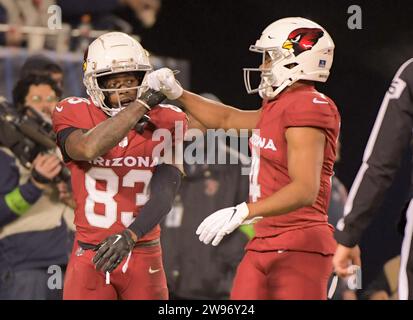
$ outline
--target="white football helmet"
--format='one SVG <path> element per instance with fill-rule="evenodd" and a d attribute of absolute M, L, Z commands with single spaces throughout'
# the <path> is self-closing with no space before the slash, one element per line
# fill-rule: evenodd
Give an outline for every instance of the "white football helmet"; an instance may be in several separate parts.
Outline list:
<path fill-rule="evenodd" d="M 244 80 L 246 89 L 249 94 L 258 92 L 263 99 L 272 99 L 278 95 L 284 89 L 299 80 L 310 80 L 314 81 L 325 82 L 329 75 L 333 60 L 334 47 L 334 43 L 332 39 L 325 29 L 316 23 L 310 20 L 298 17 L 291 17 L 278 20 L 266 27 L 261 36 L 254 45 L 250 45 L 250 51 L 257 52 L 262 54 L 262 65 L 258 68 L 244 68 Z M 251 72 L 260 72 L 260 84 L 255 88 L 251 88 Z"/>
<path fill-rule="evenodd" d="M 146 87 L 146 74 L 153 69 L 149 59 L 149 54 L 140 44 L 137 40 L 124 33 L 118 32 L 110 32 L 99 37 L 90 44 L 85 54 L 83 66 L 84 76 L 83 81 L 89 95 L 94 103 L 102 109 L 108 116 L 113 116 L 123 108 L 119 102 L 118 107 L 108 105 L 105 101 L 105 93 L 118 93 L 125 88 L 111 89 L 103 88 L 99 87 L 98 78 L 116 73 L 131 72 L 143 72 L 143 80 L 138 86 L 127 89 L 132 90 L 137 89 L 137 98 L 140 96 Z"/>

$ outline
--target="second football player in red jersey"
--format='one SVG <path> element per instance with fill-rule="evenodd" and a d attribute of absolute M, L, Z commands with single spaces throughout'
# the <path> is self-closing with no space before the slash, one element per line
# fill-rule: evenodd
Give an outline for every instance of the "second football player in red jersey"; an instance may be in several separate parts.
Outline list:
<path fill-rule="evenodd" d="M 147 53 L 136 40 L 123 33 L 113 32 L 101 36 L 91 43 L 85 55 L 84 70 L 84 80 L 90 99 L 73 97 L 65 99 L 56 106 L 53 116 L 53 123 L 59 145 L 72 175 L 73 192 L 76 204 L 75 216 L 76 232 L 75 243 L 65 277 L 64 299 L 166 299 L 168 295 L 165 275 L 163 269 L 159 239 L 160 231 L 159 222 L 170 210 L 181 179 L 180 165 L 175 163 L 158 163 L 162 150 L 167 152 L 167 145 L 162 146 L 161 142 L 169 138 L 181 144 L 186 124 L 186 115 L 174 106 L 160 105 L 151 110 L 143 96 L 148 97 L 145 85 L 147 73 L 152 69 Z M 147 111 L 146 121 L 137 127 L 137 123 Z M 159 135 L 155 129 L 164 129 Z"/>
<path fill-rule="evenodd" d="M 208 128 L 249 129 L 251 133 L 250 146 L 252 153 L 252 166 L 250 176 L 250 201 L 237 206 L 220 210 L 207 217 L 197 230 L 201 241 L 218 245 L 222 238 L 244 223 L 255 221 L 255 237 L 248 243 L 244 257 L 238 268 L 231 295 L 231 299 L 326 299 L 328 279 L 332 271 L 332 257 L 336 245 L 333 235 L 333 228 L 327 223 L 327 215 L 336 145 L 339 132 L 340 117 L 334 102 L 314 88 L 314 81 L 323 82 L 327 80 L 333 59 L 334 43 L 325 29 L 310 20 L 299 18 L 285 18 L 270 24 L 250 50 L 261 53 L 263 60 L 259 68 L 245 69 L 245 81 L 248 93 L 258 92 L 263 99 L 263 106 L 258 111 L 243 111 L 206 99 L 182 89 L 170 69 L 161 69 L 148 75 L 148 86 L 164 93 L 170 99 L 179 99 L 188 112 Z M 250 74 L 255 71 L 260 75 L 260 82 L 256 89 L 251 88 Z"/>

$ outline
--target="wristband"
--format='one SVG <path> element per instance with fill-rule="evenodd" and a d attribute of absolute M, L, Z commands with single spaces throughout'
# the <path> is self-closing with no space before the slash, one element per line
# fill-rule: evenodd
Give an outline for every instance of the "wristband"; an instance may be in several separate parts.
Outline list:
<path fill-rule="evenodd" d="M 7 194 L 4 198 L 6 203 L 10 210 L 20 216 L 24 214 L 31 206 L 31 204 L 26 201 L 22 195 L 18 186 L 14 190 Z"/>
<path fill-rule="evenodd" d="M 46 177 L 41 174 L 34 168 L 33 167 L 31 174 L 32 178 L 37 182 L 41 184 L 48 184 L 52 183 L 52 180 Z"/>

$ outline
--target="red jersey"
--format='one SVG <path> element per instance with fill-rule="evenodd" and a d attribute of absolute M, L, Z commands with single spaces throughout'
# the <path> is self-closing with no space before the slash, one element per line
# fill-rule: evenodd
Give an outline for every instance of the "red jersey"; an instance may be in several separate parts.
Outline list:
<path fill-rule="evenodd" d="M 316 91 L 313 86 L 305 85 L 283 93 L 276 99 L 264 104 L 260 118 L 257 125 L 258 132 L 254 133 L 250 139 L 250 145 L 252 152 L 252 168 L 250 176 L 250 201 L 253 202 L 267 198 L 291 182 L 288 172 L 287 145 L 285 134 L 288 127 L 315 127 L 323 130 L 326 138 L 323 164 L 322 168 L 319 193 L 313 206 L 303 207 L 286 214 L 264 218 L 255 224 L 256 238 L 251 241 L 246 248 L 254 250 L 294 250 L 320 252 L 326 254 L 334 253 L 335 243 L 333 236 L 333 228 L 327 223 L 327 213 L 329 202 L 331 186 L 331 180 L 336 154 L 336 144 L 339 132 L 340 122 L 340 116 L 333 101 L 324 95 Z"/>
<path fill-rule="evenodd" d="M 76 203 L 75 216 L 75 222 L 78 240 L 96 245 L 110 235 L 121 232 L 132 223 L 142 207 L 149 200 L 148 186 L 157 162 L 157 158 L 152 156 L 154 148 L 161 143 L 160 139 L 152 139 L 154 128 L 167 129 L 171 134 L 173 140 L 175 137 L 175 128 L 186 128 L 187 124 L 186 115 L 179 109 L 173 106 L 161 105 L 148 112 L 151 124 L 151 131 L 147 125 L 143 134 L 139 134 L 134 130 L 130 130 L 126 137 L 115 147 L 105 154 L 91 161 L 69 161 L 67 165 L 71 172 L 71 180 L 73 188 L 73 195 Z M 53 115 L 53 126 L 56 133 L 68 127 L 90 129 L 109 118 L 106 114 L 89 99 L 72 97 L 64 100 L 55 108 Z M 149 241 L 158 238 L 160 234 L 159 224 L 138 241 Z M 184 132 L 178 132 L 176 136 L 182 140 Z"/>

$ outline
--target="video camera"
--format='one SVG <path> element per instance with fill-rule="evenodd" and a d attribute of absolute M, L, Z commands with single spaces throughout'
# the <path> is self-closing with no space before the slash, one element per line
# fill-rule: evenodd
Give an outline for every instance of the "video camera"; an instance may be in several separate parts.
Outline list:
<path fill-rule="evenodd" d="M 33 161 L 39 153 L 54 152 L 57 147 L 55 141 L 55 135 L 52 129 L 51 123 L 44 118 L 39 112 L 30 107 L 25 107 L 20 110 L 16 110 L 13 106 L 2 97 L 0 97 L 0 145 L 9 148 L 25 168 L 30 168 Z M 70 172 L 65 166 L 52 182 L 70 181 Z"/>

